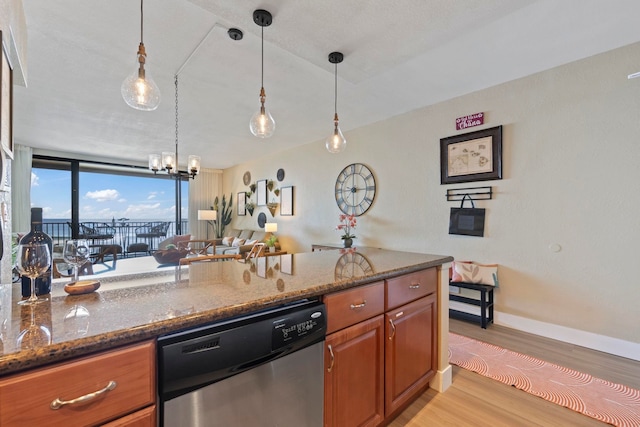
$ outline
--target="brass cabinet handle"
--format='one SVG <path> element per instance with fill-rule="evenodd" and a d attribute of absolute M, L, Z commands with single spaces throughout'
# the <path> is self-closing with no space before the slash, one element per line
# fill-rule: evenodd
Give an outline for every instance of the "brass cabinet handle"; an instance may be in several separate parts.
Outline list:
<path fill-rule="evenodd" d="M 420 288 L 420 283 L 415 284 L 409 285 L 409 289 L 416 289 Z"/>
<path fill-rule="evenodd" d="M 365 307 L 366 304 L 366 300 L 363 300 L 363 302 L 359 304 L 351 304 L 350 307 L 352 310 L 357 309 L 359 309 Z"/>
<path fill-rule="evenodd" d="M 394 337 L 396 332 L 396 328 L 392 319 L 389 319 L 389 321 L 391 328 L 391 335 L 387 338 L 390 340 L 392 340 Z"/>
<path fill-rule="evenodd" d="M 331 372 L 334 365 L 334 362 L 335 360 L 333 352 L 332 347 L 331 345 L 328 345 L 328 349 L 330 354 L 330 365 L 327 370 L 327 372 Z"/>
<path fill-rule="evenodd" d="M 51 402 L 50 407 L 51 409 L 56 410 L 66 405 L 70 405 L 85 402 L 91 400 L 107 392 L 115 389 L 118 384 L 114 381 L 110 381 L 105 388 L 79 397 L 71 400 L 66 401 L 59 398 L 57 398 Z"/>

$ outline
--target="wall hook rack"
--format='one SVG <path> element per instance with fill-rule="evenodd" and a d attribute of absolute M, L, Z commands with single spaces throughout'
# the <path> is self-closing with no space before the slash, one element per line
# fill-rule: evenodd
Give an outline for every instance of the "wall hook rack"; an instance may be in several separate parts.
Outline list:
<path fill-rule="evenodd" d="M 447 201 L 461 201 L 465 195 L 469 195 L 470 198 L 475 201 L 478 200 L 491 200 L 493 195 L 492 186 L 486 187 L 464 188 L 448 189 L 446 195 Z"/>

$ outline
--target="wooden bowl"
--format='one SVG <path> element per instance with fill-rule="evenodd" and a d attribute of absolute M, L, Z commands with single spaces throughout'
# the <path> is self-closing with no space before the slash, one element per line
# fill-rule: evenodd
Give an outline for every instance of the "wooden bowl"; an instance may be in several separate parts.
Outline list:
<path fill-rule="evenodd" d="M 81 281 L 65 284 L 64 289 L 68 294 L 73 295 L 78 295 L 90 293 L 96 291 L 100 286 L 100 282 L 97 280 L 79 280 Z"/>

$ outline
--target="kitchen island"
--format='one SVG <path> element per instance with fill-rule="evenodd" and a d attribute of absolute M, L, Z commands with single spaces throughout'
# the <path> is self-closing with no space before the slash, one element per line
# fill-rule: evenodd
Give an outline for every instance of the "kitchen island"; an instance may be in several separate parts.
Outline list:
<path fill-rule="evenodd" d="M 429 386 L 443 392 L 451 382 L 451 372 L 447 357 L 448 311 L 448 277 L 447 264 L 452 261 L 452 257 L 367 248 L 353 250 L 292 254 L 254 259 L 246 262 L 233 261 L 196 263 L 186 267 L 166 267 L 140 274 L 101 279 L 101 288 L 96 292 L 84 295 L 66 295 L 62 290 L 64 283 L 55 283 L 49 302 L 32 307 L 16 305 L 20 295 L 19 285 L 0 285 L 0 321 L 2 336 L 0 351 L 0 379 L 11 374 L 132 344 L 152 340 L 159 336 L 306 298 L 317 298 L 339 291 L 431 268 L 438 270 L 437 334 L 438 350 L 437 372 Z M 18 334 L 31 324 L 32 318 L 34 323 L 46 327 L 51 333 L 51 342 L 17 343 Z"/>

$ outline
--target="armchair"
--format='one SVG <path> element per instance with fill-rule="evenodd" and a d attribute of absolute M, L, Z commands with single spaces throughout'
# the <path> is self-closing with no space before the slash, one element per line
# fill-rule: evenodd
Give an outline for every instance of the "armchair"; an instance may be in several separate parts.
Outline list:
<path fill-rule="evenodd" d="M 160 223 L 148 223 L 142 226 L 135 228 L 136 238 L 144 238 L 148 239 L 149 249 L 151 252 L 153 249 L 153 240 L 162 237 L 166 237 L 170 222 L 162 222 Z"/>

